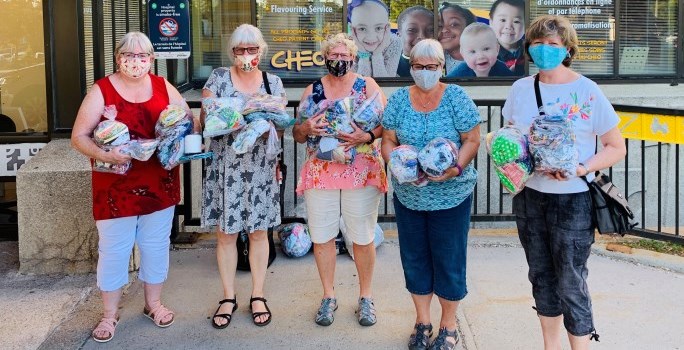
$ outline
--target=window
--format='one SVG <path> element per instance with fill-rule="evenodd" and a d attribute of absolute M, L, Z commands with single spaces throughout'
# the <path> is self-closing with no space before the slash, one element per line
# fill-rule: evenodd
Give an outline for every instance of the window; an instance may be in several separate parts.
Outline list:
<path fill-rule="evenodd" d="M 572 68 L 582 74 L 591 76 L 612 75 L 614 71 L 613 65 L 615 33 L 614 0 L 595 0 L 590 6 L 588 0 L 584 6 L 568 5 L 546 5 L 547 3 L 555 4 L 559 1 L 531 1 L 530 16 L 532 20 L 541 15 L 550 14 L 559 15 L 567 17 L 576 29 L 579 40 L 579 51 L 575 56 L 572 63 Z M 530 64 L 530 74 L 534 74 L 537 70 L 534 64 Z"/>
<path fill-rule="evenodd" d="M 250 0 L 219 1 L 213 0 L 196 0 L 191 2 L 192 63 L 193 77 L 196 87 L 201 87 L 214 68 L 228 65 L 227 46 L 230 35 L 237 26 L 244 23 L 252 23 L 252 5 L 254 1 Z"/>
<path fill-rule="evenodd" d="M 38 1 L 1 1 L 0 6 L 0 60 L 0 132 L 47 132 L 47 118 L 45 64 L 42 3 Z"/>
<path fill-rule="evenodd" d="M 622 0 L 620 7 L 620 48 L 619 73 L 623 75 L 673 75 L 676 71 L 676 51 L 678 27 L 678 2 L 671 0 Z"/>

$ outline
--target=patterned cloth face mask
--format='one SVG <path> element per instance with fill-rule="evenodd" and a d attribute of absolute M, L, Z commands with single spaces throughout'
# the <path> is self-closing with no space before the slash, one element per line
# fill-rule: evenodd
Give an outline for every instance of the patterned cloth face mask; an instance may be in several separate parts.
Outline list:
<path fill-rule="evenodd" d="M 353 61 L 337 60 L 326 59 L 325 62 L 326 67 L 331 75 L 338 77 L 344 76 L 351 69 L 353 65 Z"/>
<path fill-rule="evenodd" d="M 410 73 L 414 80 L 417 86 L 423 90 L 428 90 L 435 86 L 439 81 L 442 74 L 441 70 L 429 71 L 431 70 L 417 70 L 411 69 Z"/>
<path fill-rule="evenodd" d="M 567 48 L 563 47 L 559 47 L 543 44 L 539 44 L 530 46 L 528 50 L 534 64 L 541 70 L 552 70 L 559 66 L 569 55 Z"/>
<path fill-rule="evenodd" d="M 246 72 L 250 72 L 257 68 L 260 61 L 260 54 L 250 54 L 246 55 L 235 55 L 236 61 L 238 66 L 242 71 Z"/>
<path fill-rule="evenodd" d="M 150 58 L 132 58 L 130 59 L 123 57 L 119 65 L 119 71 L 123 74 L 131 78 L 138 78 L 145 75 L 150 71 L 151 63 Z"/>

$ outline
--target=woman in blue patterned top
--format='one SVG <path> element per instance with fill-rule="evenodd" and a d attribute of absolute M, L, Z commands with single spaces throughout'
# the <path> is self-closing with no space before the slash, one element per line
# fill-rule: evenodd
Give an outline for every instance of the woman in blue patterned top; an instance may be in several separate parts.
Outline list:
<path fill-rule="evenodd" d="M 430 306 L 433 294 L 437 295 L 442 311 L 438 335 L 430 345 L 429 349 L 454 349 L 458 340 L 456 318 L 456 311 L 459 301 L 466 296 L 466 253 L 472 197 L 478 173 L 470 163 L 476 155 L 480 142 L 479 113 L 475 104 L 460 87 L 439 82 L 445 59 L 442 47 L 435 39 L 425 39 L 416 44 L 410 53 L 411 73 L 416 85 L 399 89 L 390 98 L 385 110 L 383 122 L 382 155 L 388 162 L 391 151 L 399 145 L 410 145 L 420 149 L 436 137 L 443 137 L 455 143 L 459 149 L 458 163 L 439 177 L 430 177 L 427 186 L 417 187 L 411 184 L 400 184 L 393 176 L 394 202 L 399 239 L 401 259 L 407 288 L 411 294 L 417 314 L 414 331 L 409 340 L 409 349 L 427 349 L 432 335 L 432 327 L 430 319 Z"/>

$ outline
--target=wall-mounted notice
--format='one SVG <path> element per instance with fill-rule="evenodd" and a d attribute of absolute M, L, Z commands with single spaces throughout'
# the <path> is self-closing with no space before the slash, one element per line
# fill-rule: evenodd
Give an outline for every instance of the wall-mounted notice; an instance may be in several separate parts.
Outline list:
<path fill-rule="evenodd" d="M 156 59 L 184 59 L 190 57 L 190 35 L 189 4 L 189 0 L 150 0 L 148 4 L 148 20 L 149 36 L 154 48 Z"/>

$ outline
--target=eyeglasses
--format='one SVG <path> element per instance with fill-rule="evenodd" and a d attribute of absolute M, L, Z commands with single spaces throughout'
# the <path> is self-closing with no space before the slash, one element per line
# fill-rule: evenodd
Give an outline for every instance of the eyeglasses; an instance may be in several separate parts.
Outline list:
<path fill-rule="evenodd" d="M 440 65 L 438 64 L 430 64 L 426 65 L 416 64 L 411 64 L 411 68 L 416 71 L 424 70 L 426 69 L 430 71 L 435 71 L 439 69 Z"/>
<path fill-rule="evenodd" d="M 121 54 L 127 59 L 142 58 L 148 58 L 152 55 L 151 54 L 147 53 L 137 53 L 139 54 L 129 52 L 125 52 Z"/>
<path fill-rule="evenodd" d="M 239 47 L 234 47 L 233 50 L 232 50 L 235 55 L 242 55 L 246 52 L 245 51 L 250 54 L 256 54 L 258 53 L 260 48 L 258 47 L 245 47 L 247 48 Z"/>
<path fill-rule="evenodd" d="M 328 59 L 335 60 L 349 60 L 352 58 L 352 54 L 330 53 L 327 56 Z"/>

